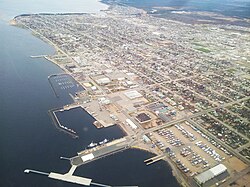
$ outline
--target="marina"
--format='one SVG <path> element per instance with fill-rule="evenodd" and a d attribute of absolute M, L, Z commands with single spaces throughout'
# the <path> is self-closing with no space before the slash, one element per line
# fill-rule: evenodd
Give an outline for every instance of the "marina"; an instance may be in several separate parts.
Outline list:
<path fill-rule="evenodd" d="M 77 82 L 75 80 L 71 75 L 65 73 L 62 73 L 58 74 L 53 74 L 48 76 L 48 80 L 54 93 L 57 98 L 61 97 L 65 97 L 69 95 L 67 94 L 71 94 L 73 97 L 73 98 L 78 94 L 76 93 L 84 91 L 84 88 Z"/>

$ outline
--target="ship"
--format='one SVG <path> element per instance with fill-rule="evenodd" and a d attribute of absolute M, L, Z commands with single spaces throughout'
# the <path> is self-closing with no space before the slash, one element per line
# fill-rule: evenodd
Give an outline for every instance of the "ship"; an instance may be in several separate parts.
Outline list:
<path fill-rule="evenodd" d="M 97 144 L 101 145 L 107 143 L 108 141 L 109 140 L 105 139 Z"/>
<path fill-rule="evenodd" d="M 97 143 L 92 142 L 86 147 L 90 148 L 94 148 L 93 147 L 97 146 Z"/>

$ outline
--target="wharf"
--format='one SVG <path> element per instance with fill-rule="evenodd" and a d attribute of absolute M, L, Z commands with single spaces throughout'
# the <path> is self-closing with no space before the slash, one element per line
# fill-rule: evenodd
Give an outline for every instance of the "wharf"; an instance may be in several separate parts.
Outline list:
<path fill-rule="evenodd" d="M 117 140 L 115 140 L 104 145 L 98 146 L 91 149 L 88 149 L 81 152 L 79 152 L 77 156 L 71 158 L 70 161 L 72 166 L 77 166 L 77 167 L 90 162 L 116 153 L 127 149 L 130 148 L 133 141 L 130 137 L 125 137 Z"/>
<path fill-rule="evenodd" d="M 88 186 L 90 186 L 92 179 L 82 177 L 74 176 L 73 175 L 74 172 L 77 167 L 76 166 L 72 166 L 68 173 L 64 174 L 55 173 L 51 172 L 48 177 L 50 178 L 64 181 L 78 184 Z"/>
<path fill-rule="evenodd" d="M 70 105 L 66 105 L 63 107 L 64 108 L 59 111 L 63 112 L 61 111 L 66 111 L 76 108 L 80 107 L 84 109 L 81 105 L 77 104 L 72 104 Z"/>
<path fill-rule="evenodd" d="M 146 163 L 146 165 L 149 165 L 159 161 L 165 158 L 167 156 L 165 155 L 159 155 L 155 156 L 151 158 L 144 160 L 144 163 Z"/>

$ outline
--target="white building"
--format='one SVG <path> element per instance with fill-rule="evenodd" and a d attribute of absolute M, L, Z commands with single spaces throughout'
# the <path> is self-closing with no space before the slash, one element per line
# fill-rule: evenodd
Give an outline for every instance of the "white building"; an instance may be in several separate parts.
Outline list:
<path fill-rule="evenodd" d="M 226 166 L 222 164 L 220 164 L 216 166 L 196 176 L 195 179 L 199 184 L 203 184 L 210 180 L 211 179 L 223 173 L 227 170 Z"/>
<path fill-rule="evenodd" d="M 123 94 L 128 97 L 128 98 L 132 100 L 133 99 L 142 97 L 142 93 L 141 95 L 138 91 L 135 90 L 130 91 L 126 92 Z"/>
<path fill-rule="evenodd" d="M 106 78 L 101 78 L 96 80 L 97 84 L 102 85 L 109 84 L 111 82 L 109 78 L 105 77 Z"/>
<path fill-rule="evenodd" d="M 137 129 L 137 127 L 130 119 L 126 119 L 126 123 L 133 129 Z"/>

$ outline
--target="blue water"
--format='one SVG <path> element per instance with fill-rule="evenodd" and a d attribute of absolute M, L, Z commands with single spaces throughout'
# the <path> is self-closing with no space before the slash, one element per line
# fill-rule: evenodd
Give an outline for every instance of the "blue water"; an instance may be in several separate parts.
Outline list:
<path fill-rule="evenodd" d="M 76 142 L 80 142 L 81 144 L 82 149 L 86 148 L 92 141 L 95 142 L 99 142 L 104 140 L 105 138 L 111 141 L 111 140 L 121 138 L 126 135 L 119 127 L 118 125 L 115 125 L 108 128 L 97 129 L 93 124 L 95 120 L 92 116 L 88 114 L 85 110 L 79 107 L 67 111 L 59 112 L 61 111 L 55 112 L 57 117 L 61 124 L 62 125 L 74 130 L 79 137 L 79 140 Z"/>
<path fill-rule="evenodd" d="M 73 77 L 68 74 L 59 74 L 54 75 L 54 74 L 48 78 L 48 80 L 54 93 L 56 97 L 63 99 L 64 98 L 68 98 L 69 94 L 73 97 L 74 97 L 78 94 L 76 93 L 79 92 L 84 91 L 84 89 Z M 69 104 L 73 102 L 73 99 L 72 97 L 72 101 L 66 104 Z"/>
<path fill-rule="evenodd" d="M 71 165 L 66 161 L 61 161 L 59 156 L 64 156 L 68 157 L 76 155 L 77 152 L 83 149 L 91 140 L 98 140 L 107 136 L 109 139 L 121 137 L 123 133 L 118 127 L 114 127 L 103 130 L 96 130 L 91 124 L 93 119 L 87 115 L 82 115 L 77 111 L 72 110 L 59 118 L 65 123 L 69 123 L 78 129 L 82 131 L 79 139 L 73 139 L 68 135 L 56 129 L 48 115 L 48 110 L 52 108 L 57 108 L 72 101 L 70 97 L 56 97 L 48 81 L 48 76 L 54 74 L 63 72 L 57 66 L 43 59 L 30 58 L 31 55 L 50 54 L 54 54 L 54 49 L 42 41 L 36 38 L 28 31 L 8 25 L 8 20 L 17 15 L 23 13 L 28 13 L 47 12 L 47 10 L 55 12 L 77 12 L 87 10 L 91 13 L 91 5 L 95 8 L 100 8 L 91 0 L 90 4 L 86 3 L 90 0 L 74 1 L 78 3 L 69 3 L 72 1 L 42 1 L 26 0 L 22 1 L 12 0 L 0 0 L 0 113 L 0 124 L 1 128 L 0 145 L 0 158 L 1 162 L 0 173 L 0 187 L 68 187 L 76 185 L 66 183 L 50 179 L 40 175 L 27 175 L 23 173 L 24 169 L 29 168 L 47 172 L 55 171 L 53 172 L 66 173 Z M 97 182 L 101 182 L 111 184 L 122 183 L 150 187 L 153 183 L 157 186 L 178 186 L 167 163 L 160 162 L 150 167 L 145 167 L 143 159 L 151 155 L 149 155 L 137 150 L 126 151 L 87 165 L 77 169 L 77 173 L 85 176 L 90 176 Z M 134 168 L 133 176 L 130 168 Z"/>
<path fill-rule="evenodd" d="M 219 13 L 228 16 L 243 18 L 250 18 L 250 1 L 248 0 L 114 0 L 112 1 L 117 2 L 131 6 L 142 8 L 148 10 L 152 9 L 154 7 L 162 7 L 166 6 L 173 7 L 184 10 L 189 11 L 206 11 Z M 110 0 L 102 0 L 105 2 L 109 1 L 110 3 Z"/>

